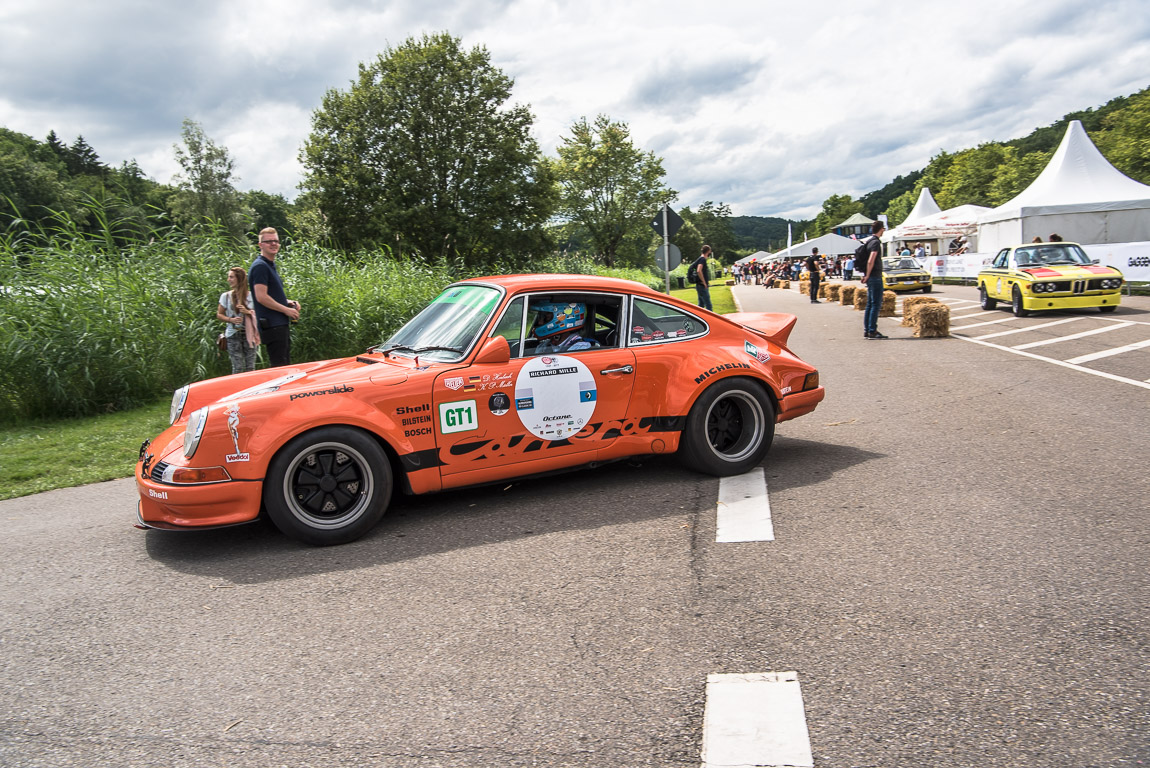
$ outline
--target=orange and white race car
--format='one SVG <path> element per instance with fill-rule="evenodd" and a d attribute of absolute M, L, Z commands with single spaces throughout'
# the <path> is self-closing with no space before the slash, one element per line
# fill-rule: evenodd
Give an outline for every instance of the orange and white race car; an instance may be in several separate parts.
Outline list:
<path fill-rule="evenodd" d="M 776 423 L 810 413 L 825 396 L 816 370 L 787 349 L 794 315 L 759 313 L 717 315 L 630 281 L 577 275 L 520 275 L 473 279 L 452 284 L 385 343 L 357 356 L 225 376 L 184 386 L 173 395 L 170 428 L 141 446 L 135 475 L 140 497 L 136 516 L 141 527 L 165 529 L 213 528 L 255 521 L 262 511 L 289 537 L 319 545 L 350 542 L 370 531 L 387 509 L 395 491 L 423 494 L 606 462 L 640 454 L 679 453 L 690 468 L 718 476 L 740 474 L 761 463 L 771 444 Z"/>

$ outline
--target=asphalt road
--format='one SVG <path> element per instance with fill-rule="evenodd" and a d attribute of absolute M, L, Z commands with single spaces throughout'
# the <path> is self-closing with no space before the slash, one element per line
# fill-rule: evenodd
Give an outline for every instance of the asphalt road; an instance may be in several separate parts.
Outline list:
<path fill-rule="evenodd" d="M 214 532 L 176 534 L 132 529 L 134 487 L 124 480 L 0 502 L 6 535 L 0 565 L 0 766 L 698 766 L 707 674 L 798 671 L 816 767 L 1102 767 L 1150 764 L 1150 674 L 1148 670 L 1148 389 L 962 338 L 915 339 L 893 319 L 882 320 L 889 341 L 863 341 L 861 313 L 787 292 L 738 288 L 743 308 L 798 313 L 792 347 L 820 369 L 829 396 L 815 413 L 781 425 L 765 465 L 776 541 L 715 543 L 717 480 L 685 471 L 671 458 L 645 459 L 563 476 L 403 501 L 364 541 L 325 550 L 296 545 L 262 524 Z M 1150 379 L 1150 347 L 1080 365 L 1121 372 L 1120 379 Z M 1113 345 L 1100 333 L 1029 350 L 1063 360 Z M 1110 316 L 1150 339 L 1149 301 L 1136 299 Z M 934 295 L 961 306 L 974 296 L 972 288 L 940 287 Z M 1001 329 L 1051 321 L 1027 317 Z"/>

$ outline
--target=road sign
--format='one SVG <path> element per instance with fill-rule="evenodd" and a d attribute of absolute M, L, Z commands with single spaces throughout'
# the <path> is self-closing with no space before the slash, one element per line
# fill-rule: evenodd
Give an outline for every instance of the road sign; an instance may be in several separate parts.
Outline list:
<path fill-rule="evenodd" d="M 666 264 L 666 251 L 663 245 L 658 246 L 656 253 L 656 260 L 658 267 L 661 271 L 669 271 L 675 269 L 681 262 L 681 250 L 675 245 L 670 243 L 670 265 Z"/>
<path fill-rule="evenodd" d="M 682 226 L 684 222 L 682 218 L 672 209 L 668 205 L 664 205 L 650 224 L 659 235 L 667 237 L 673 236 Z M 667 227 L 668 231 L 664 233 L 663 225 L 664 215 L 664 208 L 666 211 Z"/>

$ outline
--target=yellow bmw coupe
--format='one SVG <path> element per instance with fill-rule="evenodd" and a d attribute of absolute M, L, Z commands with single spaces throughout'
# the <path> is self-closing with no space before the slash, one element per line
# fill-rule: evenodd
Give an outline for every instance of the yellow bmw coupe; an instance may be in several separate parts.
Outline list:
<path fill-rule="evenodd" d="M 981 305 L 984 310 L 993 310 L 999 301 L 1010 302 L 1014 315 L 1023 317 L 1034 311 L 1057 309 L 1098 307 L 1101 312 L 1112 312 L 1120 305 L 1120 291 L 1124 281 L 1122 273 L 1115 268 L 1099 265 L 1088 257 L 1079 244 L 1068 242 L 1051 242 L 1020 245 L 1001 250 L 989 265 L 979 272 L 977 278 Z"/>

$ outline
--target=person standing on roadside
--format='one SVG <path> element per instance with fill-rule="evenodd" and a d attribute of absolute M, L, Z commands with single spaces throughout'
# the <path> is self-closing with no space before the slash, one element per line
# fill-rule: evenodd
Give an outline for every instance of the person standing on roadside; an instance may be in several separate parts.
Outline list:
<path fill-rule="evenodd" d="M 275 261 L 280 249 L 280 240 L 276 228 L 269 227 L 259 231 L 259 255 L 249 268 L 249 283 L 255 299 L 254 307 L 258 323 L 261 340 L 267 350 L 270 367 L 290 365 L 290 324 L 300 318 L 300 306 L 298 302 L 288 300 Z"/>
<path fill-rule="evenodd" d="M 889 338 L 877 331 L 877 324 L 882 302 L 883 292 L 881 236 L 886 228 L 881 220 L 872 223 L 872 235 L 866 243 L 865 256 L 857 267 L 867 290 L 867 301 L 864 313 L 864 339 L 884 339 Z"/>
<path fill-rule="evenodd" d="M 818 293 L 821 277 L 818 259 L 818 248 L 814 247 L 810 256 L 807 257 L 806 264 L 809 274 L 809 293 L 811 303 L 820 303 L 818 300 Z"/>
<path fill-rule="evenodd" d="M 710 245 L 703 245 L 701 254 L 692 264 L 690 269 L 695 271 L 696 275 L 695 287 L 697 292 L 698 304 L 701 308 L 713 311 L 709 289 L 707 259 L 711 252 Z"/>
<path fill-rule="evenodd" d="M 232 267 L 227 273 L 227 282 L 230 290 L 221 294 L 217 310 L 217 318 L 228 325 L 225 333 L 227 350 L 231 364 L 231 374 L 255 370 L 256 350 L 260 343 L 260 339 L 255 319 L 252 295 L 248 289 L 247 274 L 242 267 Z"/>

